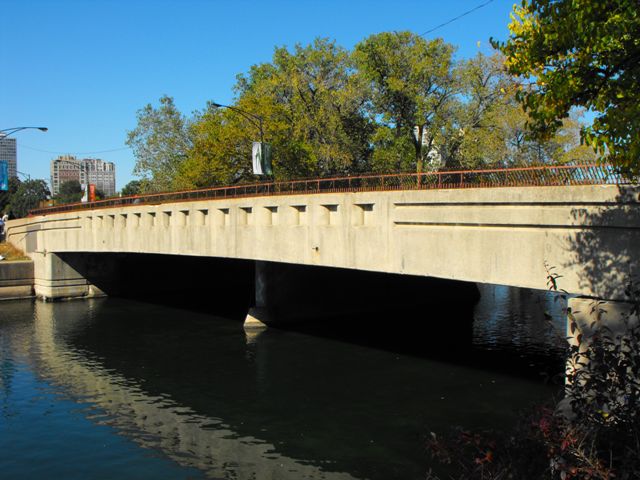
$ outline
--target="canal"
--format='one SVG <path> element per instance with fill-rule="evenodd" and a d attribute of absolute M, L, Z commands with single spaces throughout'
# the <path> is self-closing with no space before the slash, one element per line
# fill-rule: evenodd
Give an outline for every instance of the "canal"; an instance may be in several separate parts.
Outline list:
<path fill-rule="evenodd" d="M 204 305 L 194 310 L 189 302 L 168 305 L 129 299 L 108 298 L 54 303 L 11 301 L 0 303 L 0 476 L 4 478 L 126 479 L 422 479 L 430 466 L 423 442 L 430 431 L 445 432 L 455 425 L 470 429 L 509 428 L 524 408 L 552 397 L 559 390 L 556 375 L 562 368 L 564 316 L 561 305 L 550 293 L 484 286 L 474 312 L 468 343 L 453 349 L 454 341 L 429 338 L 430 328 L 407 329 L 400 335 L 387 336 L 358 322 L 357 328 L 313 328 L 299 331 L 273 329 L 246 333 L 237 319 L 214 315 Z M 423 311 L 424 322 L 435 324 L 450 321 L 446 313 Z M 403 329 L 402 319 L 388 318 L 388 328 Z"/>

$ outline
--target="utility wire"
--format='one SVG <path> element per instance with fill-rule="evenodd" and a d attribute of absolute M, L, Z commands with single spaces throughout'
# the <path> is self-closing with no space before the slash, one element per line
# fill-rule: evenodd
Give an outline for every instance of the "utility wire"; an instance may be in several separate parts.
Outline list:
<path fill-rule="evenodd" d="M 83 155 L 94 154 L 107 153 L 126 150 L 130 150 L 130 147 L 125 147 L 113 149 L 97 151 L 79 152 L 72 152 L 52 151 L 44 150 L 32 147 L 27 146 L 23 144 L 19 144 L 20 147 L 40 152 L 52 154 L 56 154 L 65 155 L 65 154 L 72 155 Z"/>
<path fill-rule="evenodd" d="M 495 0 L 489 0 L 447 21 L 420 34 L 420 36 L 424 36 L 440 28 L 450 24 L 477 10 L 478 10 L 493 2 Z"/>

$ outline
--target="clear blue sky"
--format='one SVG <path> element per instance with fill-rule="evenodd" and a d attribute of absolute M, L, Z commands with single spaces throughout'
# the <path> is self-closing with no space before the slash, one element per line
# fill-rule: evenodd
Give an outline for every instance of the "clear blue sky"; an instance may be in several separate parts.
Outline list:
<path fill-rule="evenodd" d="M 50 132 L 26 131 L 18 133 L 18 170 L 33 177 L 49 180 L 49 164 L 58 152 L 99 158 L 116 163 L 118 190 L 131 179 L 135 159 L 124 143 L 126 131 L 135 127 L 137 110 L 165 94 L 173 96 L 179 109 L 186 114 L 203 108 L 208 99 L 223 103 L 233 102 L 232 86 L 238 73 L 245 72 L 254 64 L 269 61 L 274 47 L 308 43 L 318 36 L 331 38 L 348 49 L 367 36 L 382 31 L 409 30 L 420 34 L 487 1 L 483 0 L 415 1 L 367 0 L 281 0 L 277 1 L 213 0 L 0 0 L 0 129 L 21 126 L 47 126 Z M 458 47 L 458 58 L 474 56 L 478 49 L 489 51 L 489 37 L 505 39 L 513 0 L 494 0 L 486 6 L 430 34 L 426 38 L 440 37 Z"/>

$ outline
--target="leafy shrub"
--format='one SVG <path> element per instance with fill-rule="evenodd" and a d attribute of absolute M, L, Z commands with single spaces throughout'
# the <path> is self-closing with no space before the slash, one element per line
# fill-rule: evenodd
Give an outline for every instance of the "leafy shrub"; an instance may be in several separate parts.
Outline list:
<path fill-rule="evenodd" d="M 640 302 L 640 289 L 635 282 L 630 282 L 627 289 L 631 307 L 617 332 L 599 320 L 603 311 L 600 303 L 594 302 L 595 321 L 582 331 L 573 313 L 568 310 L 569 328 L 576 341 L 568 346 L 565 397 L 555 405 L 538 407 L 533 414 L 522 417 L 515 431 L 474 433 L 462 431 L 440 438 L 433 434 L 427 441 L 428 451 L 433 459 L 455 471 L 447 478 L 489 480 L 510 479 L 627 480 L 640 478 L 640 325 L 637 320 Z M 550 290 L 557 290 L 558 275 L 549 273 Z M 441 478 L 429 472 L 428 480 Z"/>

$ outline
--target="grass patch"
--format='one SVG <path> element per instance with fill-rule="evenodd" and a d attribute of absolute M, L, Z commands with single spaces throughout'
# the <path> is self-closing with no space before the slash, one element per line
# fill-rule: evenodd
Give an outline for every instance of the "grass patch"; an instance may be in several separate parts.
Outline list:
<path fill-rule="evenodd" d="M 4 242 L 6 243 L 0 243 L 0 255 L 6 259 L 4 261 L 29 260 L 29 257 L 25 255 L 23 251 L 15 247 L 12 244 Z"/>

